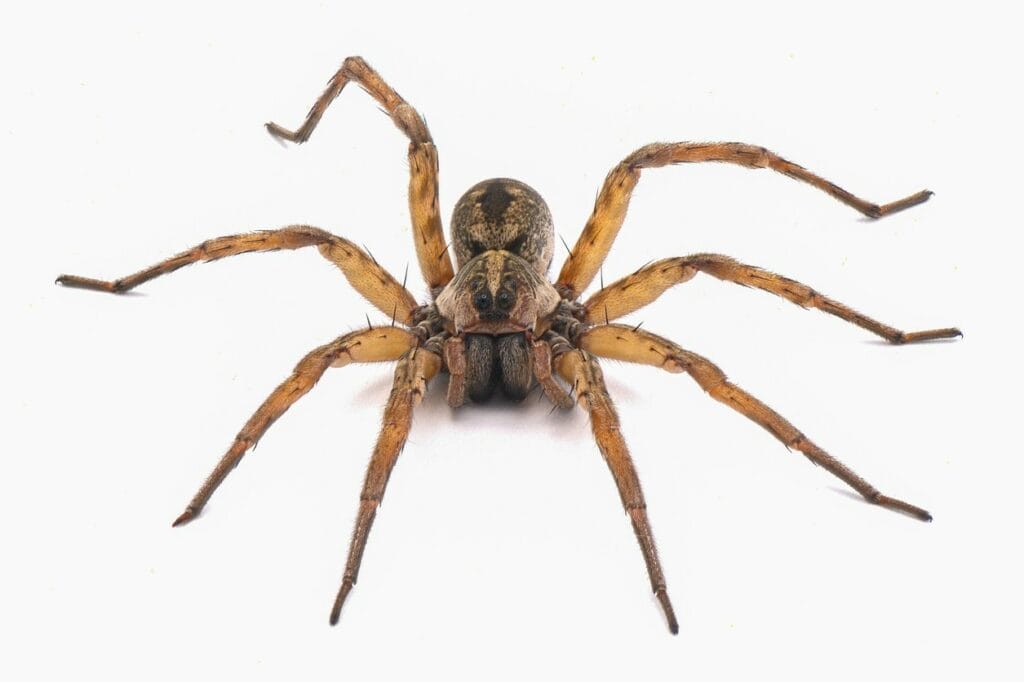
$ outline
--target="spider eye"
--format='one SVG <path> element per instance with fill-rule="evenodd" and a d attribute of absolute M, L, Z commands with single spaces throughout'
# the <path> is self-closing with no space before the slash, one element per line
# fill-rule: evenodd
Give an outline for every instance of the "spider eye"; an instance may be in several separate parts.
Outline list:
<path fill-rule="evenodd" d="M 481 312 L 489 310 L 492 305 L 492 297 L 489 291 L 485 290 L 476 293 L 473 297 L 473 305 Z"/>
<path fill-rule="evenodd" d="M 504 290 L 498 294 L 496 301 L 499 308 L 506 311 L 512 307 L 515 301 L 514 295 L 510 291 Z"/>

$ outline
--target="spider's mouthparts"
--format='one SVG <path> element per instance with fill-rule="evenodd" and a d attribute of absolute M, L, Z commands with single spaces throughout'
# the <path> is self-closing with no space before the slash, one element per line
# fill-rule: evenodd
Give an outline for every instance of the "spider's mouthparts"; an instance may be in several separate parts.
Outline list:
<path fill-rule="evenodd" d="M 491 335 L 495 336 L 502 335 L 523 333 L 527 331 L 527 327 L 513 320 L 507 315 L 491 317 L 481 313 L 478 320 L 464 326 L 460 331 L 464 334 L 472 334 Z"/>

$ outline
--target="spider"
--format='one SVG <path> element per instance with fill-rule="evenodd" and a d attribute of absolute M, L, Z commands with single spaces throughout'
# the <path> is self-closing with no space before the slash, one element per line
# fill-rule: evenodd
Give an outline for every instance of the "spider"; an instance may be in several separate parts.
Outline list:
<path fill-rule="evenodd" d="M 609 172 L 582 233 L 554 281 L 547 279 L 554 249 L 552 218 L 542 197 L 530 187 L 513 179 L 490 179 L 473 186 L 456 202 L 451 223 L 451 244 L 445 242 L 438 205 L 438 153 L 423 118 L 360 57 L 348 57 L 296 131 L 266 123 L 269 134 L 294 143 L 306 143 L 332 101 L 353 81 L 368 92 L 409 140 L 409 204 L 418 263 L 430 293 L 430 301 L 420 305 L 406 287 L 351 241 L 316 227 L 300 225 L 215 238 L 129 276 L 109 281 L 62 274 L 57 284 L 120 294 L 190 264 L 246 253 L 315 246 L 372 305 L 393 319 L 390 327 L 369 327 L 344 335 L 309 352 L 255 412 L 173 525 L 178 527 L 196 518 L 219 486 L 276 419 L 315 385 L 328 368 L 355 363 L 398 361 L 380 432 L 366 473 L 342 581 L 328 619 L 335 625 L 347 596 L 356 583 L 366 542 L 390 475 L 409 434 L 413 412 L 434 376 L 448 373 L 447 401 L 453 409 L 468 401 L 486 402 L 498 389 L 511 400 L 522 400 L 536 384 L 557 407 L 568 409 L 578 402 L 589 415 L 594 437 L 614 479 L 645 561 L 651 587 L 673 635 L 679 630 L 657 553 L 641 487 L 597 358 L 645 364 L 674 373 L 687 373 L 712 397 L 768 430 L 774 437 L 846 483 L 869 502 L 929 522 L 928 511 L 881 492 L 821 448 L 775 411 L 736 385 L 711 361 L 651 332 L 612 322 L 656 300 L 664 291 L 701 273 L 774 294 L 805 308 L 816 308 L 867 330 L 895 345 L 962 336 L 956 327 L 906 333 L 875 320 L 796 281 L 722 255 L 705 253 L 658 260 L 580 300 L 600 269 L 624 220 L 630 199 L 643 170 L 680 163 L 723 162 L 753 169 L 768 168 L 817 188 L 874 220 L 925 202 L 932 193 L 925 190 L 885 205 L 872 204 L 762 147 L 739 143 L 654 143 L 635 150 Z"/>

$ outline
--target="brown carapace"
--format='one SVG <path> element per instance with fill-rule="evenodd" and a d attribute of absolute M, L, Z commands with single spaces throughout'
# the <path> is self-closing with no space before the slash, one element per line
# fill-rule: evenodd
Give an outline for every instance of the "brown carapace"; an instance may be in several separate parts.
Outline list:
<path fill-rule="evenodd" d="M 431 380 L 441 372 L 449 373 L 448 400 L 452 407 L 489 399 L 496 389 L 519 401 L 536 385 L 558 407 L 569 408 L 577 401 L 588 413 L 596 442 L 611 471 L 642 551 L 652 587 L 673 633 L 678 630 L 648 518 L 643 494 L 598 362 L 599 357 L 644 364 L 688 375 L 715 399 L 762 426 L 788 448 L 796 450 L 849 485 L 871 503 L 929 522 L 931 516 L 925 509 L 885 495 L 818 446 L 782 416 L 734 384 L 712 362 L 657 335 L 613 321 L 652 302 L 666 290 L 703 272 L 722 280 L 767 291 L 803 307 L 819 309 L 897 344 L 958 337 L 955 327 L 907 333 L 874 320 L 798 282 L 719 254 L 701 254 L 658 260 L 580 300 L 600 268 L 624 220 L 630 198 L 643 170 L 679 163 L 724 162 L 751 168 L 768 168 L 818 188 L 870 218 L 878 218 L 927 201 L 927 190 L 885 205 L 872 204 L 761 147 L 738 143 L 656 143 L 640 148 L 614 167 L 603 184 L 588 222 L 554 282 L 546 277 L 555 250 L 552 220 L 544 200 L 526 184 L 510 179 L 487 180 L 470 189 L 454 207 L 450 249 L 445 240 L 438 207 L 438 154 L 424 120 L 361 57 L 347 58 L 296 132 L 268 123 L 271 135 L 297 143 L 306 142 L 329 105 L 351 81 L 359 85 L 379 103 L 409 140 L 409 202 L 417 258 L 432 299 L 421 305 L 403 285 L 352 242 L 318 228 L 302 225 L 216 238 L 125 278 L 107 281 L 64 275 L 56 280 L 62 285 L 119 293 L 189 264 L 244 253 L 316 246 L 320 254 L 338 266 L 355 289 L 394 323 L 349 333 L 308 353 L 251 417 L 174 525 L 181 525 L 197 517 L 219 485 L 276 419 L 313 387 L 327 369 L 355 362 L 397 361 L 392 390 L 386 404 L 383 425 L 369 463 L 341 585 L 329 617 L 335 624 L 346 597 L 356 582 L 366 541 L 390 474 L 409 434 L 413 411 Z M 449 259 L 454 250 L 457 270 Z"/>

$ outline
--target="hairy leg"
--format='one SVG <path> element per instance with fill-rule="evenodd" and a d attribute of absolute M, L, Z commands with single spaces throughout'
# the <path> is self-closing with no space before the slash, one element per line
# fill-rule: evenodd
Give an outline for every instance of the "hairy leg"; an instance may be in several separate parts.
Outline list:
<path fill-rule="evenodd" d="M 905 332 L 879 322 L 819 293 L 804 284 L 757 267 L 741 263 L 727 256 L 712 254 L 698 254 L 689 256 L 665 259 L 650 264 L 600 290 L 586 301 L 584 321 L 595 324 L 611 321 L 636 310 L 654 301 L 668 288 L 691 279 L 699 272 L 707 273 L 719 279 L 763 290 L 782 297 L 804 308 L 816 308 L 867 330 L 895 344 L 900 344 L 962 336 L 956 327 L 912 332 Z"/>
<path fill-rule="evenodd" d="M 173 525 L 182 525 L 198 516 L 212 495 L 247 452 L 253 448 L 268 428 L 300 398 L 309 392 L 329 367 L 341 367 L 353 362 L 374 362 L 398 359 L 416 343 L 416 337 L 407 331 L 394 327 L 383 327 L 350 333 L 312 351 L 301 360 L 288 378 L 274 390 L 244 426 L 228 450 Z"/>
<path fill-rule="evenodd" d="M 421 347 L 410 351 L 402 357 L 395 371 L 394 384 L 385 409 L 382 427 L 367 470 L 341 587 L 331 610 L 330 624 L 336 624 L 346 597 L 356 583 L 367 539 L 378 508 L 380 504 L 391 472 L 406 442 L 411 426 L 413 408 L 422 400 L 428 382 L 441 368 L 441 357 Z"/>
<path fill-rule="evenodd" d="M 297 225 L 275 230 L 266 230 L 215 238 L 204 242 L 188 250 L 131 275 L 111 281 L 100 280 L 71 275 L 62 275 L 55 281 L 65 286 L 115 293 L 123 293 L 159 276 L 167 274 L 194 263 L 211 261 L 239 254 L 316 246 L 322 255 L 337 266 L 356 290 L 383 313 L 405 324 L 410 324 L 417 304 L 411 293 L 389 273 L 362 250 L 349 241 L 318 228 L 302 225 Z"/>
<path fill-rule="evenodd" d="M 642 168 L 655 168 L 677 163 L 720 162 L 730 163 L 754 169 L 769 168 L 818 188 L 869 217 L 878 218 L 927 201 L 932 192 L 923 191 L 888 204 L 878 205 L 859 198 L 834 184 L 779 156 L 762 147 L 739 143 L 702 143 L 682 142 L 650 144 L 637 150 L 622 161 L 609 173 L 598 196 L 592 213 L 582 233 L 560 273 L 558 283 L 569 298 L 575 298 L 585 290 L 599 270 L 624 220 L 632 193 L 639 180 Z"/>
<path fill-rule="evenodd" d="M 466 367 L 465 344 L 462 336 L 454 336 L 444 341 L 443 352 L 445 366 L 449 375 L 449 383 L 447 395 L 447 401 L 450 407 L 455 408 L 459 407 L 465 403 L 466 395 Z"/>
<path fill-rule="evenodd" d="M 533 375 L 550 401 L 556 406 L 563 409 L 569 409 L 573 407 L 573 398 L 555 380 L 552 375 L 553 361 L 552 348 L 548 341 L 534 339 L 530 346 Z"/>
<path fill-rule="evenodd" d="M 578 349 L 560 354 L 555 361 L 556 369 L 563 379 L 572 384 L 583 408 L 589 413 L 592 429 L 599 448 L 610 469 L 619 491 L 622 503 L 629 516 L 646 564 L 652 589 L 665 614 L 670 630 L 675 635 L 678 631 L 678 624 L 667 592 L 666 581 L 658 558 L 652 531 L 646 514 L 646 505 L 638 477 L 620 428 L 618 417 L 605 385 L 600 368 L 592 356 Z"/>
<path fill-rule="evenodd" d="M 428 285 L 434 293 L 450 281 L 453 276 L 453 268 L 447 252 L 439 211 L 438 198 L 438 155 L 429 131 L 421 115 L 403 99 L 360 57 L 353 56 L 346 59 L 330 81 L 327 88 L 313 105 L 301 127 L 293 132 L 273 123 L 266 123 L 267 130 L 276 137 L 298 143 L 307 141 L 329 105 L 341 92 L 350 81 L 356 82 L 382 106 L 395 124 L 410 140 L 408 156 L 410 167 L 409 203 L 414 231 L 415 246 L 422 273 Z"/>
<path fill-rule="evenodd" d="M 883 494 L 841 462 L 824 451 L 782 416 L 753 396 L 729 381 L 722 370 L 705 358 L 682 348 L 668 340 L 651 333 L 622 325 L 612 324 L 586 329 L 576 340 L 577 345 L 597 356 L 655 366 L 674 373 L 686 372 L 712 397 L 747 417 L 764 428 L 788 448 L 800 451 L 813 463 L 822 467 L 846 483 L 871 503 L 910 515 L 925 521 L 931 521 L 931 515 L 923 509 Z"/>

